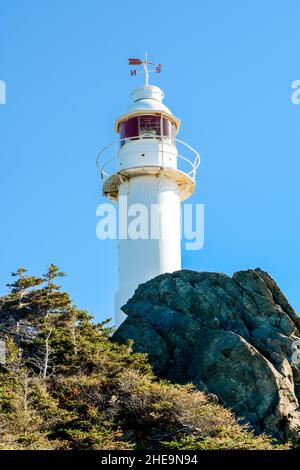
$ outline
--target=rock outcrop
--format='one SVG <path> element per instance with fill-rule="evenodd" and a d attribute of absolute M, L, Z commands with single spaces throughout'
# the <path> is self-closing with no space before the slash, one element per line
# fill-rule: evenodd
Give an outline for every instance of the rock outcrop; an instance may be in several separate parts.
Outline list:
<path fill-rule="evenodd" d="M 272 278 L 260 269 L 236 272 L 232 277 L 219 273 L 197 272 L 185 270 L 159 276 L 139 286 L 134 295 L 123 308 L 128 317 L 114 335 L 114 340 L 121 342 L 133 339 L 135 351 L 146 351 L 157 375 L 179 383 L 194 383 L 197 388 L 216 395 L 221 403 L 233 410 L 235 414 L 251 424 L 257 432 L 265 432 L 284 441 L 288 438 L 299 439 L 300 421 L 300 366 L 297 359 L 297 341 L 300 337 L 300 320 Z"/>

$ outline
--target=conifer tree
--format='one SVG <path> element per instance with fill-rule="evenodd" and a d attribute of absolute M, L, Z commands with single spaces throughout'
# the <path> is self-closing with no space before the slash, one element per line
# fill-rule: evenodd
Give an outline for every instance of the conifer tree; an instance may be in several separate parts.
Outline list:
<path fill-rule="evenodd" d="M 158 380 L 154 375 L 145 354 L 132 352 L 132 343 L 121 345 L 111 341 L 112 328 L 108 326 L 109 320 L 96 324 L 88 312 L 76 307 L 67 293 L 62 290 L 58 282 L 65 274 L 52 263 L 41 277 L 30 276 L 23 267 L 13 273 L 14 281 L 9 284 L 10 291 L 0 298 L 0 339 L 4 339 L 6 344 L 6 362 L 0 365 L 0 449 L 127 449 L 134 448 L 159 449 L 171 448 L 183 450 L 208 448 L 271 449 L 273 443 L 265 436 L 255 436 L 244 427 L 240 426 L 232 414 L 221 406 L 211 402 L 202 392 L 198 392 L 191 386 L 181 386 Z"/>

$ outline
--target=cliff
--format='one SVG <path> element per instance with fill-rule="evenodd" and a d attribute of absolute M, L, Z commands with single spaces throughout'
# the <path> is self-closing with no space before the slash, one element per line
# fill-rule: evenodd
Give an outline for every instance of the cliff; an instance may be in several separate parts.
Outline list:
<path fill-rule="evenodd" d="M 290 438 L 298 440 L 300 427 L 300 367 L 297 363 L 296 342 L 300 337 L 300 319 L 288 302 L 275 282 L 266 272 L 258 269 L 237 272 L 232 277 L 219 273 L 197 272 L 185 270 L 159 276 L 139 286 L 134 295 L 123 308 L 128 317 L 115 333 L 114 340 L 121 343 L 133 338 L 135 351 L 147 352 L 155 373 L 160 377 L 179 383 L 194 383 L 199 390 L 216 395 L 220 403 L 232 409 L 237 416 L 250 423 L 257 432 L 265 432 L 284 441 Z"/>

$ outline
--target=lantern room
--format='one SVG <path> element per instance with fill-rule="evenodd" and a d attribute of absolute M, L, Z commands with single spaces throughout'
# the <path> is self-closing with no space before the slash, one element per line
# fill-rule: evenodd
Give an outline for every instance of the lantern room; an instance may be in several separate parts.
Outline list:
<path fill-rule="evenodd" d="M 172 140 L 179 130 L 180 120 L 174 116 L 172 114 L 168 107 L 163 104 L 162 100 L 164 96 L 163 91 L 158 87 L 153 85 L 149 85 L 138 88 L 131 93 L 132 105 L 127 114 L 117 119 L 115 129 L 117 133 L 120 133 L 122 146 L 127 139 L 132 140 L 136 138 L 146 137 L 159 137 L 163 136 Z"/>
<path fill-rule="evenodd" d="M 167 141 L 175 145 L 176 128 L 173 122 L 165 116 L 156 114 L 139 114 L 139 115 L 131 117 L 124 121 L 120 126 L 120 138 L 121 146 L 127 143 L 141 138 L 146 139 L 153 138 L 161 140 L 162 136 Z"/>
<path fill-rule="evenodd" d="M 180 124 L 180 120 L 173 116 L 170 110 L 162 103 L 163 93 L 161 89 L 152 85 L 147 85 L 134 90 L 131 95 L 132 105 L 128 112 L 117 120 L 115 130 L 120 135 L 119 168 L 123 169 L 131 167 L 150 166 L 168 166 L 176 168 L 177 163 L 176 136 Z"/>

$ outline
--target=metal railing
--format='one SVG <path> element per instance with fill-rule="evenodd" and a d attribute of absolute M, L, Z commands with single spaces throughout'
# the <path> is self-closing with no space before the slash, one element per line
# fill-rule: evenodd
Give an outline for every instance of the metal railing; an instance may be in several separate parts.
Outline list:
<path fill-rule="evenodd" d="M 134 136 L 129 139 L 128 137 L 115 141 L 109 144 L 102 149 L 97 156 L 96 163 L 99 170 L 102 179 L 109 178 L 112 174 L 116 173 L 121 170 L 117 167 L 118 159 L 118 149 L 113 147 L 117 145 L 121 142 L 127 140 L 132 140 L 134 141 L 143 139 L 143 136 Z M 189 171 L 180 170 L 178 167 L 178 170 L 182 171 L 195 180 L 196 172 L 199 167 L 201 159 L 200 158 L 200 154 L 192 147 L 188 144 L 181 140 L 177 139 L 173 139 L 174 142 L 182 145 L 191 152 L 193 157 L 190 158 L 179 153 L 175 155 L 179 160 L 179 162 L 182 161 L 186 162 L 190 167 Z M 167 154 L 174 156 L 175 154 L 164 149 L 163 140 L 167 138 L 158 136 L 149 137 L 146 140 L 150 139 L 154 140 L 158 142 L 162 142 L 162 149 L 158 151 L 162 153 L 162 161 L 164 161 L 164 155 Z M 111 162 L 115 162 L 115 167 L 111 173 L 109 170 L 105 170 Z M 113 156 L 106 160 L 103 158 L 106 153 L 112 151 L 114 152 Z M 134 153 L 140 154 L 140 150 L 139 152 L 132 152 Z M 161 167 L 166 167 L 163 163 Z"/>

